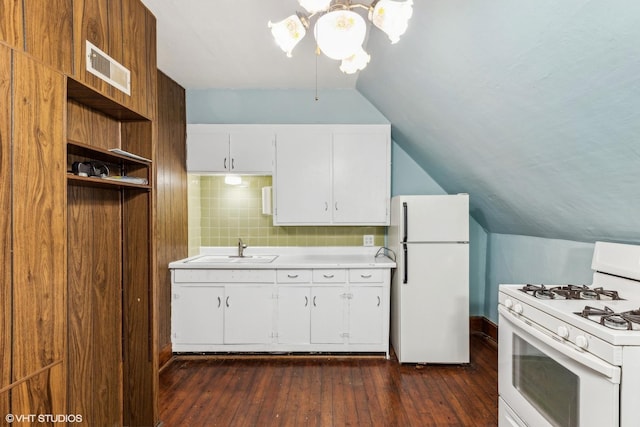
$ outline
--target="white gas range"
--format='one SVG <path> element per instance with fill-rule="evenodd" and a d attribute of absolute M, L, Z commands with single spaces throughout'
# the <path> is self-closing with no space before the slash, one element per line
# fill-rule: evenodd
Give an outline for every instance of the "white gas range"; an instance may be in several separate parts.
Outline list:
<path fill-rule="evenodd" d="M 499 406 L 501 426 L 638 426 L 640 422 L 640 300 L 640 246 L 596 242 L 592 265 L 594 273 L 591 285 L 541 284 L 499 285 Z"/>

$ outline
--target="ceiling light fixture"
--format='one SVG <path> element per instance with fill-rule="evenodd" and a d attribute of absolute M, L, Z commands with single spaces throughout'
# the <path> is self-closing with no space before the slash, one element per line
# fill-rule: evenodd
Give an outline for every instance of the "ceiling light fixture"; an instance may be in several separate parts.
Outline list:
<path fill-rule="evenodd" d="M 341 61 L 340 70 L 350 75 L 365 68 L 370 60 L 370 55 L 364 50 L 362 45 L 366 37 L 367 23 L 361 15 L 352 10 L 357 9 L 363 9 L 368 11 L 367 18 L 378 28 L 387 34 L 392 44 L 397 43 L 401 35 L 405 33 L 412 13 L 413 0 L 398 1 L 388 0 L 374 0 L 369 4 L 353 3 L 349 0 L 298 0 L 299 4 L 305 9 L 306 13 L 299 12 L 275 23 L 269 21 L 268 25 L 276 42 L 288 57 L 292 57 L 292 51 L 305 35 L 310 26 L 311 19 L 318 15 L 313 30 L 317 45 L 317 54 L 321 52 L 332 59 Z"/>

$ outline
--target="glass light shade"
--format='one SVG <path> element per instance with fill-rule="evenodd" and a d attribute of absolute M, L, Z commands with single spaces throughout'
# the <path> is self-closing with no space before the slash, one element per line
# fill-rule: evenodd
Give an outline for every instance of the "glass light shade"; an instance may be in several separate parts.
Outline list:
<path fill-rule="evenodd" d="M 348 58 L 343 59 L 340 68 L 340 70 L 346 74 L 352 74 L 365 68 L 369 62 L 371 58 L 369 54 L 360 47 L 358 51 L 355 54 Z"/>
<path fill-rule="evenodd" d="M 299 0 L 299 4 L 304 8 L 310 13 L 314 13 L 320 11 L 328 9 L 331 3 L 331 0 Z"/>
<path fill-rule="evenodd" d="M 373 23 L 377 27 L 386 33 L 393 44 L 397 43 L 401 35 L 405 33 L 407 29 L 409 20 L 412 15 L 413 0 L 408 0 L 401 2 L 390 0 L 380 0 L 369 14 L 369 18 Z"/>
<path fill-rule="evenodd" d="M 341 60 L 353 56 L 361 47 L 366 35 L 366 22 L 363 17 L 354 12 L 346 10 L 338 10 L 326 14 L 319 18 L 315 24 L 314 33 L 318 46 L 323 53 L 330 58 L 337 60 Z"/>
<path fill-rule="evenodd" d="M 273 23 L 269 21 L 268 25 L 277 44 L 287 55 L 287 57 L 291 57 L 293 48 L 299 43 L 306 34 L 306 30 L 302 22 L 298 16 L 294 14 L 277 23 Z"/>

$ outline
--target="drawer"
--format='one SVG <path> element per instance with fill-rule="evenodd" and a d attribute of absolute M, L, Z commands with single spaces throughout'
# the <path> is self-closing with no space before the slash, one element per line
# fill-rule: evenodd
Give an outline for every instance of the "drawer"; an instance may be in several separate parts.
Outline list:
<path fill-rule="evenodd" d="M 317 270 L 313 270 L 313 283 L 346 283 L 346 270 L 342 269 L 319 269 Z"/>
<path fill-rule="evenodd" d="M 310 283 L 312 279 L 312 274 L 311 270 L 277 270 L 277 283 Z"/>
<path fill-rule="evenodd" d="M 380 269 L 350 269 L 349 272 L 349 281 L 352 283 L 383 283 L 383 271 L 387 271 Z"/>
<path fill-rule="evenodd" d="M 254 270 L 250 269 L 243 270 L 215 269 L 174 269 L 173 279 L 175 283 L 267 283 L 275 283 L 275 270 L 259 269 Z"/>

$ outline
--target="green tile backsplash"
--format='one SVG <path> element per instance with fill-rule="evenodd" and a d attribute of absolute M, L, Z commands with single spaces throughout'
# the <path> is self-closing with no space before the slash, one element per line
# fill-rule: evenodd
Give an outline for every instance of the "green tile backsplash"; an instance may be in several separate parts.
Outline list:
<path fill-rule="evenodd" d="M 235 246 L 240 236 L 248 246 L 362 246 L 363 235 L 368 234 L 374 235 L 374 244 L 381 247 L 384 243 L 385 227 L 327 226 L 309 226 L 289 227 L 273 226 L 273 216 L 262 214 L 262 187 L 271 186 L 272 180 L 271 176 L 242 176 L 243 183 L 238 186 L 224 184 L 224 176 L 204 176 L 190 176 L 189 185 L 196 188 L 199 184 L 200 196 L 199 200 L 193 200 L 195 191 L 190 192 L 189 211 L 189 223 L 199 221 L 200 235 L 190 233 L 190 254 L 196 254 L 197 246 Z M 190 230 L 196 229 L 197 225 L 192 228 L 190 223 Z"/>

